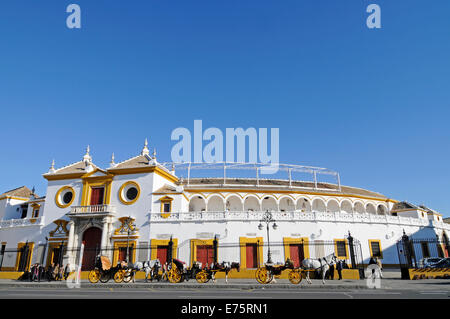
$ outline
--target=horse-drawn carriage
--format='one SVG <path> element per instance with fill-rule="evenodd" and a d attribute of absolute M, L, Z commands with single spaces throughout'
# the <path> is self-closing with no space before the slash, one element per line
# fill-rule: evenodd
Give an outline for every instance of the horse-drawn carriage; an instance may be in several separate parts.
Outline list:
<path fill-rule="evenodd" d="M 255 274 L 256 279 L 259 283 L 263 284 L 267 284 L 273 281 L 275 275 L 276 276 L 281 275 L 282 272 L 287 269 L 290 269 L 290 272 L 288 274 L 288 278 L 291 283 L 296 284 L 300 283 L 302 279 L 302 268 L 295 268 L 293 262 L 288 258 L 284 265 L 275 265 L 271 263 L 267 263 L 262 267 L 258 268 Z"/>
<path fill-rule="evenodd" d="M 99 281 L 103 283 L 108 282 L 112 277 L 117 284 L 123 281 L 127 282 L 132 279 L 126 274 L 126 264 L 119 263 L 114 267 L 112 267 L 110 259 L 106 256 L 97 256 L 96 259 L 94 269 L 89 272 L 88 278 L 91 283 L 96 283 Z"/>
<path fill-rule="evenodd" d="M 237 269 L 237 271 L 240 271 L 240 264 L 236 262 L 228 263 L 230 262 L 222 262 L 221 264 L 217 263 L 213 263 L 211 268 L 207 267 L 206 267 L 202 270 L 196 274 L 195 279 L 196 277 L 197 282 L 202 283 L 207 283 L 211 278 L 214 282 L 215 280 L 215 276 L 217 272 L 225 272 L 225 278 L 227 283 L 228 273 L 233 269 Z"/>
<path fill-rule="evenodd" d="M 194 262 L 192 268 L 187 268 L 185 263 L 183 261 L 176 259 L 172 259 L 172 262 L 168 264 L 166 274 L 167 280 L 172 283 L 177 283 L 185 281 L 196 278 L 197 273 L 202 271 L 201 267 L 201 263 Z"/>
<path fill-rule="evenodd" d="M 263 284 L 267 284 L 273 281 L 274 276 L 281 275 L 282 271 L 289 269 L 288 277 L 289 281 L 293 284 L 299 284 L 304 276 L 310 285 L 311 283 L 310 276 L 310 272 L 321 272 L 322 281 L 324 284 L 325 274 L 329 269 L 332 264 L 336 263 L 336 257 L 334 253 L 327 256 L 321 258 L 315 259 L 310 258 L 303 260 L 300 267 L 295 267 L 292 261 L 288 258 L 284 265 L 279 265 L 267 264 L 263 267 L 258 268 L 255 274 L 256 279 L 259 283 Z"/>

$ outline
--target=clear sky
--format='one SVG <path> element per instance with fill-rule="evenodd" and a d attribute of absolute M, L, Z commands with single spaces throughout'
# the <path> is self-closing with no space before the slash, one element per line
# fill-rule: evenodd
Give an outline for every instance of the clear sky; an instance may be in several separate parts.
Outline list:
<path fill-rule="evenodd" d="M 88 0 L 53 1 L 11 0 L 0 2 L 0 98 L 1 120 L 0 192 L 24 185 L 35 186 L 38 194 L 45 195 L 46 180 L 40 174 L 47 172 L 53 158 L 57 168 L 81 160 L 89 143 L 95 164 L 106 167 L 113 151 L 119 161 L 138 155 L 147 136 L 151 149 L 156 146 L 159 161 L 170 161 L 171 131 L 177 127 L 193 128 L 193 119 L 202 119 L 204 127 L 280 128 L 280 162 L 331 168 L 341 173 L 341 183 L 380 192 L 392 198 L 426 205 L 450 216 L 449 130 L 450 100 L 450 1 L 446 0 L 370 0 L 163 0 L 96 1 Z M 372 31 L 366 27 L 366 8 L 371 2 L 381 6 L 382 29 Z M 81 6 L 82 29 L 75 30 L 66 28 L 66 8 L 71 2 Z"/>

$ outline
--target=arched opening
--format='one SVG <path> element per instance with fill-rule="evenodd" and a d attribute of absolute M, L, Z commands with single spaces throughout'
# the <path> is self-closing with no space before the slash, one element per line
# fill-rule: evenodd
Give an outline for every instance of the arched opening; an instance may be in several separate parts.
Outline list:
<path fill-rule="evenodd" d="M 327 212 L 335 213 L 340 211 L 339 203 L 336 200 L 332 199 L 334 200 L 329 200 L 327 204 Z"/>
<path fill-rule="evenodd" d="M 366 211 L 367 213 L 375 215 L 376 214 L 376 210 L 374 205 L 370 203 L 369 202 L 366 206 Z"/>
<path fill-rule="evenodd" d="M 102 229 L 95 227 L 89 227 L 83 234 L 82 240 L 84 244 L 84 249 L 82 265 L 82 270 L 90 270 L 94 269 L 95 265 L 96 256 L 100 253 L 101 245 Z"/>
<path fill-rule="evenodd" d="M 387 208 L 383 205 L 378 205 L 377 210 L 377 214 L 380 215 L 386 215 L 387 213 Z"/>
<path fill-rule="evenodd" d="M 294 211 L 295 209 L 295 204 L 293 200 L 289 197 L 284 197 L 280 199 L 279 207 L 280 211 Z"/>
<path fill-rule="evenodd" d="M 360 202 L 356 202 L 354 205 L 354 210 L 356 213 L 360 213 L 361 214 L 365 213 L 364 205 Z"/>
<path fill-rule="evenodd" d="M 226 210 L 231 211 L 243 211 L 243 204 L 241 198 L 237 196 L 233 195 L 230 195 L 226 200 Z"/>
<path fill-rule="evenodd" d="M 312 210 L 318 212 L 324 212 L 326 211 L 326 207 L 325 202 L 321 199 L 317 198 L 313 200 Z"/>
<path fill-rule="evenodd" d="M 225 209 L 224 201 L 223 198 L 217 195 L 213 196 L 208 199 L 207 210 L 207 211 L 211 212 L 215 212 L 224 211 Z"/>
<path fill-rule="evenodd" d="M 297 209 L 303 212 L 311 212 L 311 205 L 309 201 L 305 198 L 301 198 L 297 200 Z"/>
<path fill-rule="evenodd" d="M 190 199 L 189 206 L 189 211 L 191 212 L 206 211 L 206 203 L 203 197 L 197 195 Z"/>
<path fill-rule="evenodd" d="M 244 205 L 244 211 L 261 211 L 259 202 L 257 198 L 252 196 L 249 196 L 245 198 Z"/>
<path fill-rule="evenodd" d="M 267 196 L 263 198 L 262 203 L 262 211 L 278 211 L 278 205 L 276 201 L 273 197 Z"/>
<path fill-rule="evenodd" d="M 345 201 L 342 201 L 341 206 L 341 212 L 344 212 L 349 214 L 353 212 L 353 210 L 351 202 L 347 200 L 343 200 Z"/>

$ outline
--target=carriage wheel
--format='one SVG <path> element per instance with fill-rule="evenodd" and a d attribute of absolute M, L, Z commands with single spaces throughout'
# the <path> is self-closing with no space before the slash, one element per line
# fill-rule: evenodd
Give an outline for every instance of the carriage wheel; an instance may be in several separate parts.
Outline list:
<path fill-rule="evenodd" d="M 270 272 L 265 268 L 258 268 L 255 274 L 256 279 L 259 283 L 264 284 L 266 284 L 270 282 L 273 278 L 273 274 Z"/>
<path fill-rule="evenodd" d="M 127 283 L 131 281 L 133 277 L 133 271 L 125 271 L 124 275 L 123 282 Z"/>
<path fill-rule="evenodd" d="M 302 278 L 302 273 L 300 271 L 296 270 L 291 270 L 293 271 L 289 272 L 288 277 L 289 281 L 293 284 L 299 284 L 301 282 Z"/>
<path fill-rule="evenodd" d="M 100 274 L 100 278 L 99 278 L 102 283 L 107 283 L 110 279 L 110 275 L 109 271 L 104 272 L 103 270 Z"/>
<path fill-rule="evenodd" d="M 205 271 L 201 271 L 196 274 L 195 279 L 196 279 L 198 283 L 206 283 L 207 281 L 207 277 L 208 277 L 206 272 Z"/>
<path fill-rule="evenodd" d="M 114 277 L 114 281 L 117 283 L 121 283 L 123 281 L 124 277 L 124 272 L 123 270 L 119 270 L 115 273 Z"/>
<path fill-rule="evenodd" d="M 168 274 L 168 278 L 169 282 L 173 283 L 177 283 L 181 281 L 181 275 L 178 270 L 179 269 L 173 268 L 172 267 Z"/>
<path fill-rule="evenodd" d="M 100 277 L 100 273 L 98 269 L 94 269 L 89 272 L 88 278 L 91 283 L 97 283 L 99 281 Z"/>

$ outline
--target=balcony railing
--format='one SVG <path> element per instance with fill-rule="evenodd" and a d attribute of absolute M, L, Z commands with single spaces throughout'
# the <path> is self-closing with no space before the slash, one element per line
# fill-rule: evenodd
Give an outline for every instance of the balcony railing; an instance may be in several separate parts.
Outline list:
<path fill-rule="evenodd" d="M 426 226 L 430 225 L 430 221 L 426 219 L 385 215 L 379 215 L 364 213 L 325 212 L 318 212 L 312 211 L 305 212 L 299 211 L 279 212 L 271 212 L 275 220 L 280 221 L 307 221 L 318 222 L 316 221 L 331 222 L 362 223 L 381 224 L 411 225 L 412 226 Z M 187 222 L 192 221 L 210 222 L 217 221 L 257 221 L 261 220 L 264 213 L 263 211 L 249 211 L 245 212 L 239 211 L 222 211 L 212 212 L 173 212 L 165 218 L 159 213 L 150 213 L 150 220 L 153 222 L 172 222 L 183 221 Z M 433 226 L 450 230 L 450 224 L 439 222 L 432 222 Z"/>
<path fill-rule="evenodd" d="M 0 228 L 24 227 L 29 226 L 42 226 L 44 223 L 44 218 L 42 215 L 41 217 L 35 218 L 28 218 L 18 219 L 4 220 L 0 221 Z"/>
<path fill-rule="evenodd" d="M 73 206 L 72 205 L 70 214 L 100 214 L 111 213 L 115 213 L 115 206 L 109 205 L 90 205 L 88 206 Z"/>

